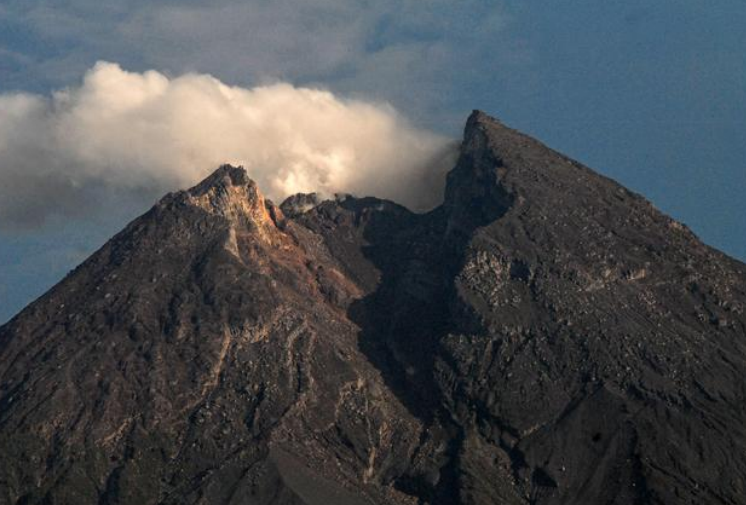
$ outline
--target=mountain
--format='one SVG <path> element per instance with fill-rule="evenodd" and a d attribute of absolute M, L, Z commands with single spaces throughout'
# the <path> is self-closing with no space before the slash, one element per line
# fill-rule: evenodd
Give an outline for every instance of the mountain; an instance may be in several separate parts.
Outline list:
<path fill-rule="evenodd" d="M 316 195 L 295 195 L 279 206 L 265 199 L 243 169 L 225 165 L 193 189 L 171 194 L 133 222 L 49 292 L 0 329 L 0 504 L 144 505 L 587 504 L 746 504 L 746 266 L 701 243 L 686 227 L 659 212 L 643 198 L 482 113 L 474 112 L 467 122 L 459 160 L 448 176 L 444 204 L 427 214 L 415 214 L 390 201 L 346 196 L 324 201 Z"/>

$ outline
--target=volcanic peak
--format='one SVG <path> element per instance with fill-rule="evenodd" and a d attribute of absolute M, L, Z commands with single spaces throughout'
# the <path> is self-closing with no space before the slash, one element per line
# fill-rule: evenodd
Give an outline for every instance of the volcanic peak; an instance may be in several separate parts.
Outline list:
<path fill-rule="evenodd" d="M 444 205 L 427 214 L 415 214 L 393 203 L 369 197 L 321 201 L 313 195 L 294 195 L 279 208 L 264 198 L 243 168 L 224 165 L 197 187 L 171 195 L 129 226 L 48 293 L 0 329 L 0 504 L 178 505 L 183 503 L 281 505 L 421 504 L 516 505 L 697 503 L 746 505 L 746 315 L 746 266 L 700 243 L 696 237 L 633 192 L 476 110 L 467 123 L 458 164 L 449 174 Z"/>
<path fill-rule="evenodd" d="M 277 228 L 283 226 L 285 219 L 281 210 L 269 200 L 265 199 L 257 185 L 248 175 L 243 167 L 226 164 L 221 166 L 207 178 L 196 186 L 177 195 L 187 204 L 195 206 L 206 211 L 210 214 L 226 218 L 233 228 L 246 228 L 256 232 L 264 238 L 269 238 L 270 234 L 276 233 Z"/>

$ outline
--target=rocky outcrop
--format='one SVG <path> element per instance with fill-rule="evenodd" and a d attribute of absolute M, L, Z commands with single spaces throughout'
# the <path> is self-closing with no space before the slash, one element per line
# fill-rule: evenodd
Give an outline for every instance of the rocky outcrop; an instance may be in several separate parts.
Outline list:
<path fill-rule="evenodd" d="M 451 504 L 746 503 L 746 266 L 702 244 L 687 228 L 660 213 L 641 197 L 478 111 L 468 120 L 459 161 L 449 175 L 444 205 L 426 214 L 414 214 L 390 201 L 350 197 L 324 201 L 314 194 L 292 197 L 278 207 L 265 199 L 243 169 L 224 166 L 195 188 L 168 196 L 0 330 L 0 504 Z"/>

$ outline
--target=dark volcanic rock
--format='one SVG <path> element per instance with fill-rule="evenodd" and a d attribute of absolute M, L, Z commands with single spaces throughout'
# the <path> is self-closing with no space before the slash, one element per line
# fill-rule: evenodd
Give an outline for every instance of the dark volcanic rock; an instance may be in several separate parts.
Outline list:
<path fill-rule="evenodd" d="M 687 228 L 660 213 L 641 197 L 477 111 L 468 120 L 459 163 L 449 175 L 444 205 L 421 216 L 393 203 L 372 198 L 321 201 L 313 195 L 295 196 L 279 208 L 265 200 L 242 169 L 225 166 L 194 189 L 170 195 L 124 230 L 64 280 L 0 330 L 0 504 L 306 504 L 746 504 L 746 266 L 702 244 Z"/>
<path fill-rule="evenodd" d="M 306 194 L 300 193 L 289 197 L 281 204 L 281 209 L 286 216 L 291 217 L 295 217 L 309 211 L 319 205 L 322 201 L 322 200 L 317 193 L 312 193 Z"/>

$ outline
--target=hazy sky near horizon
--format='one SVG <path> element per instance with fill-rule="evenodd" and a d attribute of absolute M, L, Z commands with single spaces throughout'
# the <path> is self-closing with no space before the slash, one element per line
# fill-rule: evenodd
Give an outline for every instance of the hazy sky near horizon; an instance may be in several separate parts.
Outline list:
<path fill-rule="evenodd" d="M 479 108 L 648 197 L 657 207 L 690 226 L 704 241 L 744 260 L 746 255 L 746 1 L 725 0 L 716 4 L 687 0 L 591 2 L 399 0 L 359 1 L 351 0 L 198 1 L 4 0 L 0 5 L 0 94 L 13 97 L 21 93 L 48 97 L 56 90 L 79 87 L 86 72 L 100 59 L 117 63 L 127 70 L 140 73 L 153 69 L 173 78 L 186 73 L 209 74 L 229 85 L 247 88 L 279 82 L 328 89 L 337 96 L 389 103 L 417 127 L 456 139 L 470 110 Z M 151 193 L 142 198 L 117 197 L 88 217 L 53 216 L 43 227 L 0 230 L 0 324 L 49 287 L 157 198 Z M 0 178 L 10 160 L 0 144 Z M 0 127 L 9 113 L 0 106 Z"/>

